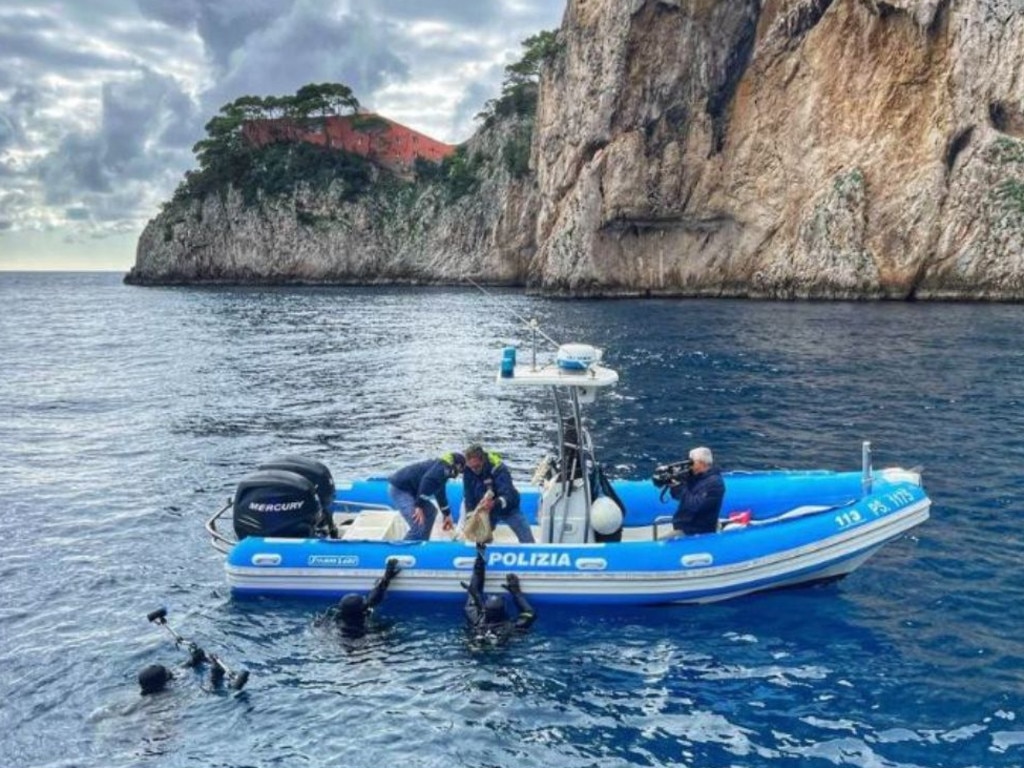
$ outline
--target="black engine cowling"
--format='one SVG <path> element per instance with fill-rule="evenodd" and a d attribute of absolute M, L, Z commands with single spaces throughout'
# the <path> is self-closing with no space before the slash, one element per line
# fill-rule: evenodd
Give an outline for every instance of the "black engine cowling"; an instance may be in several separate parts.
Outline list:
<path fill-rule="evenodd" d="M 288 455 L 258 465 L 258 470 L 279 470 L 291 472 L 302 476 L 314 483 L 323 513 L 323 519 L 318 527 L 327 532 L 333 537 L 337 536 L 337 531 L 334 526 L 331 509 L 335 497 L 336 487 L 331 473 L 327 466 L 318 461 L 300 456 Z"/>
<path fill-rule="evenodd" d="M 317 492 L 323 511 L 329 514 L 335 496 L 336 488 L 332 475 L 327 466 L 318 461 L 299 456 L 283 456 L 258 465 L 257 470 L 281 470 L 296 473 L 308 479 L 316 486 Z"/>
<path fill-rule="evenodd" d="M 279 470 L 262 470 L 243 479 L 236 489 L 233 505 L 233 521 L 236 537 L 240 540 L 248 536 L 280 537 L 285 538 L 304 538 L 322 535 L 324 526 L 322 509 L 316 486 L 307 478 L 294 472 Z"/>

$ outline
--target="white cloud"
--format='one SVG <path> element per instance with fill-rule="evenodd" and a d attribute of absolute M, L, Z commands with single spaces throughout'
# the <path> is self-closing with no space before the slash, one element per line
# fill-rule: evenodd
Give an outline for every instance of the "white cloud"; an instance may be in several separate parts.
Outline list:
<path fill-rule="evenodd" d="M 194 163 L 190 148 L 203 134 L 202 127 L 221 105 L 245 94 L 286 94 L 309 82 L 337 81 L 350 85 L 362 104 L 443 141 L 465 141 L 473 129 L 473 116 L 498 93 L 505 66 L 519 56 L 522 39 L 559 24 L 564 7 L 562 0 L 497 0 L 493 2 L 398 0 L 99 0 L 79 4 L 53 3 L 9 7 L 0 0 L 0 269 L 24 265 L 32 252 L 14 242 L 62 249 L 71 269 L 76 254 L 90 253 L 91 263 L 98 263 L 96 238 L 107 236 L 124 270 L 132 264 L 135 249 L 126 247 Z"/>

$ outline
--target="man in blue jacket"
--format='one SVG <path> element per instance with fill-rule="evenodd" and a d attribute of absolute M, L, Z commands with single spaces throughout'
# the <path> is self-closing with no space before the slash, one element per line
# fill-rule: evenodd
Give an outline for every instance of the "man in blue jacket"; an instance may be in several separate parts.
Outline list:
<path fill-rule="evenodd" d="M 529 523 L 520 510 L 520 496 L 512 481 L 511 473 L 498 454 L 486 451 L 478 444 L 473 444 L 466 450 L 465 459 L 467 469 L 463 477 L 464 502 L 467 514 L 478 507 L 488 512 L 492 530 L 499 521 L 508 524 L 521 543 L 535 543 Z"/>
<path fill-rule="evenodd" d="M 397 471 L 389 477 L 389 495 L 393 505 L 402 515 L 409 527 L 405 540 L 414 541 L 424 541 L 429 539 L 439 509 L 443 517 L 443 530 L 453 530 L 453 525 L 446 493 L 447 480 L 456 478 L 464 469 L 466 461 L 462 454 L 450 451 L 438 459 L 431 459 L 411 464 Z"/>
<path fill-rule="evenodd" d="M 713 465 L 713 455 L 708 447 L 697 447 L 690 451 L 689 458 L 692 463 L 691 470 L 683 482 L 669 486 L 672 497 L 680 500 L 678 509 L 672 520 L 676 535 L 692 535 L 718 531 L 718 519 L 724 496 L 725 488 L 719 469 Z"/>

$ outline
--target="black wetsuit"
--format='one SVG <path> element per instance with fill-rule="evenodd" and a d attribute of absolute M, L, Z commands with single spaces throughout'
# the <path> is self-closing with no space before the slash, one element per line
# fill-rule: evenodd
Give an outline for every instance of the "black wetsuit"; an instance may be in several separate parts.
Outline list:
<path fill-rule="evenodd" d="M 345 595 L 337 605 L 328 610 L 328 616 L 338 624 L 345 635 L 356 636 L 365 634 L 367 627 L 367 621 L 375 609 L 383 600 L 390 582 L 400 570 L 394 560 L 389 560 L 384 576 L 377 580 L 370 592 L 364 597 L 356 593 Z"/>
<path fill-rule="evenodd" d="M 464 609 L 467 620 L 474 639 L 499 644 L 509 639 L 512 635 L 526 631 L 534 622 L 536 614 L 519 587 L 518 580 L 514 574 L 509 574 L 505 589 L 511 594 L 519 614 L 514 619 L 509 617 L 504 607 L 504 599 L 500 596 L 495 596 L 485 599 L 482 592 L 485 579 L 485 564 L 482 550 L 478 548 L 470 584 L 462 584 L 467 590 L 467 598 Z"/>

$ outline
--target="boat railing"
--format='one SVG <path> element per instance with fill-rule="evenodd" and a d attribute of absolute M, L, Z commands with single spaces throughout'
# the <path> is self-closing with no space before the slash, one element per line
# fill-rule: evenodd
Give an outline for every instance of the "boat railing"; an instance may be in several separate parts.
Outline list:
<path fill-rule="evenodd" d="M 227 511 L 231 509 L 233 505 L 233 499 L 228 499 L 227 503 L 206 522 L 205 528 L 211 539 L 211 544 L 213 548 L 222 553 L 227 554 L 234 545 L 236 541 L 227 537 L 217 530 L 217 521 L 223 517 Z"/>
<path fill-rule="evenodd" d="M 357 514 L 364 511 L 397 511 L 394 507 L 384 504 L 368 502 L 361 502 L 346 500 L 335 500 L 331 509 L 331 513 L 350 514 Z"/>

